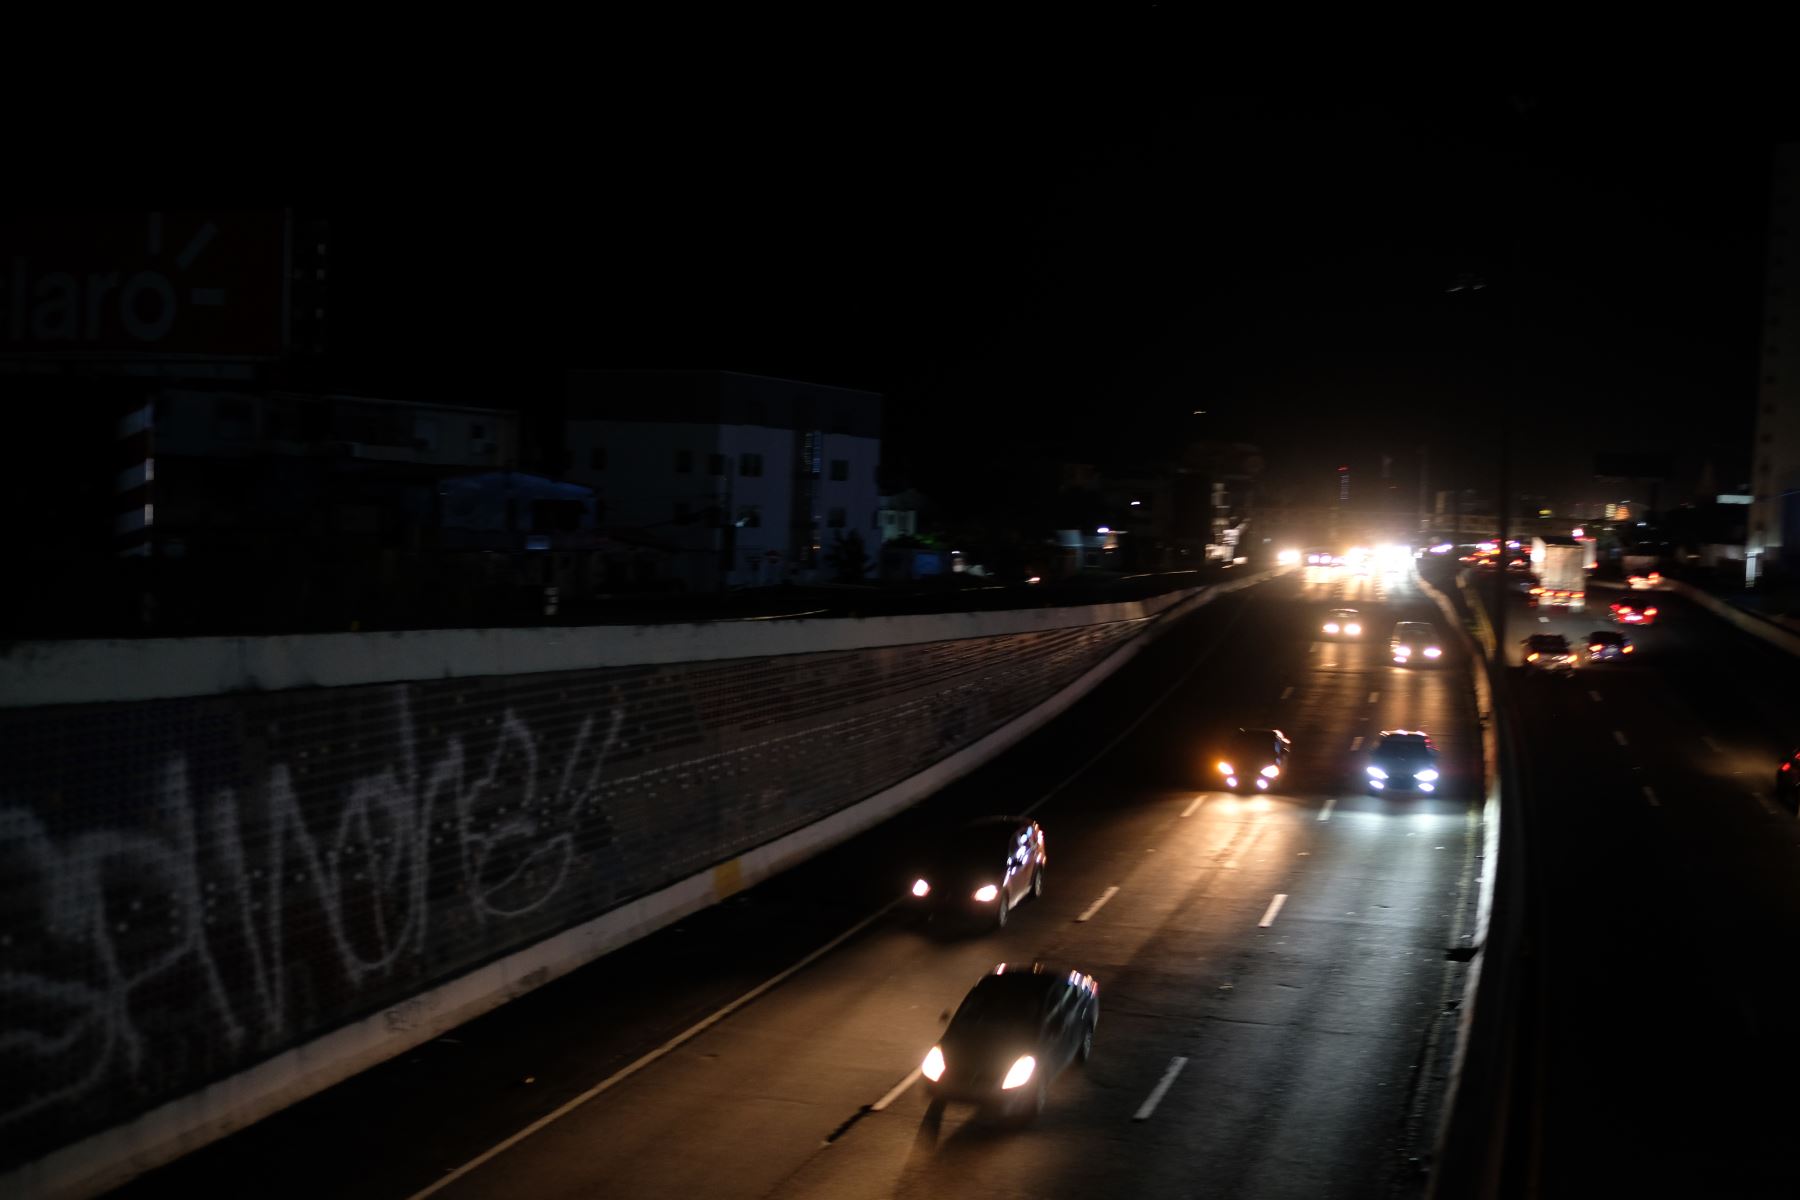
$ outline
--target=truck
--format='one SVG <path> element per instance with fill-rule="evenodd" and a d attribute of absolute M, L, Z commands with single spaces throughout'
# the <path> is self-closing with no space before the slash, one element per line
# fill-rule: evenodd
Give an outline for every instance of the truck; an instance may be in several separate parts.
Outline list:
<path fill-rule="evenodd" d="M 1585 567 L 1586 547 L 1572 539 L 1550 540 L 1535 536 L 1532 540 L 1531 560 L 1539 581 L 1532 591 L 1538 605 L 1567 608 L 1571 612 L 1579 612 L 1585 608 L 1586 571 Z"/>

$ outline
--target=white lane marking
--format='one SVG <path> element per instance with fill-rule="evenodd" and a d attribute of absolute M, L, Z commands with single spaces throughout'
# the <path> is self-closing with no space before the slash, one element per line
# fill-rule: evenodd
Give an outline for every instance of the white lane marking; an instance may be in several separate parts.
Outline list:
<path fill-rule="evenodd" d="M 1747 793 L 1772 815 L 1785 818 L 1787 816 L 1786 812 L 1761 793 L 1752 791 Z"/>
<path fill-rule="evenodd" d="M 1710 735 L 1703 735 L 1702 740 L 1711 751 L 1715 753 L 1721 753 L 1723 752 L 1719 744 Z"/>
<path fill-rule="evenodd" d="M 1292 685 L 1290 685 L 1285 688 L 1280 697 L 1281 700 L 1289 699 L 1293 693 L 1294 689 Z"/>
<path fill-rule="evenodd" d="M 1379 695 L 1379 691 L 1371 691 L 1368 696 L 1368 703 L 1373 704 L 1377 702 Z"/>
<path fill-rule="evenodd" d="M 1594 702 L 1602 702 L 1602 695 L 1596 690 L 1589 689 L 1589 695 Z"/>
<path fill-rule="evenodd" d="M 896 898 L 783 971 L 688 1028 L 590 1088 L 410 1196 L 407 1200 L 423 1200 L 626 1080 L 772 989 L 883 917 L 900 902 Z"/>
<path fill-rule="evenodd" d="M 1329 820 L 1330 815 L 1335 805 L 1336 800 L 1336 796 L 1329 796 L 1326 800 L 1316 820 L 1322 822 Z"/>
<path fill-rule="evenodd" d="M 920 1078 L 922 1073 L 920 1068 L 914 1068 L 906 1077 L 885 1095 L 871 1106 L 872 1111 L 882 1111 L 893 1103 Z"/>
<path fill-rule="evenodd" d="M 1190 816 L 1199 809 L 1207 797 L 1203 794 L 1194 799 L 1181 814 L 1181 817 L 1185 818 Z"/>
<path fill-rule="evenodd" d="M 1614 730 L 1613 735 L 1617 743 L 1621 746 L 1628 746 L 1629 744 L 1627 737 L 1622 731 Z"/>
<path fill-rule="evenodd" d="M 1362 735 L 1358 735 L 1353 738 L 1349 748 L 1352 751 L 1359 750 L 1364 740 Z"/>
<path fill-rule="evenodd" d="M 1649 804 L 1654 807 L 1660 807 L 1660 803 L 1654 791 L 1650 786 L 1644 785 L 1641 790 Z"/>
<path fill-rule="evenodd" d="M 1272 925 L 1287 898 L 1287 894 L 1277 893 L 1273 898 L 1268 908 L 1259 923 L 1259 928 L 1267 928 Z"/>
<path fill-rule="evenodd" d="M 1086 922 L 1120 890 L 1118 886 L 1109 886 L 1101 896 L 1085 911 L 1076 918 L 1076 922 Z"/>
<path fill-rule="evenodd" d="M 1169 1067 L 1145 1101 L 1133 1116 L 1134 1121 L 1145 1121 L 1153 1112 L 1187 1062 L 1187 1057 L 1176 1056 L 1171 1059 Z"/>

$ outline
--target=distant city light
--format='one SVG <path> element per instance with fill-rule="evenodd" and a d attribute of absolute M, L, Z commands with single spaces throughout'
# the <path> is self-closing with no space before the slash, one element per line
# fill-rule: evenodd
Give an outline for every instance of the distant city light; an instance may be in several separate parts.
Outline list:
<path fill-rule="evenodd" d="M 1136 507 L 1141 505 L 1142 501 L 1137 500 L 1130 501 L 1130 506 Z"/>
<path fill-rule="evenodd" d="M 1097 528 L 1097 534 L 1109 534 L 1113 531 L 1107 526 L 1101 526 Z"/>
<path fill-rule="evenodd" d="M 1750 505 L 1753 501 L 1753 496 L 1741 494 L 1719 494 L 1714 498 L 1718 504 L 1740 505 Z"/>

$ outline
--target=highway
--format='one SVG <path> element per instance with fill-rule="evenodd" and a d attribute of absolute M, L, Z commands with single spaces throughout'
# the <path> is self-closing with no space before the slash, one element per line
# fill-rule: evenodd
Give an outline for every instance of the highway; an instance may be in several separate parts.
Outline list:
<path fill-rule="evenodd" d="M 1793 1090 L 1800 1071 L 1800 1042 L 1793 1029 L 1800 946 L 1800 823 L 1772 802 L 1774 770 L 1800 737 L 1800 691 L 1793 659 L 1674 594 L 1633 592 L 1630 597 L 1659 607 L 1655 626 L 1624 629 L 1638 647 L 1630 662 L 1582 667 L 1572 679 L 1516 678 L 1536 887 L 1545 899 L 1544 972 L 1548 1035 L 1540 1057 L 1542 1120 L 1537 1157 L 1545 1196 L 1800 1196 L 1800 1152 L 1793 1147 Z M 1629 594 L 1591 587 L 1589 612 L 1532 612 L 1515 599 L 1507 618 L 1510 657 L 1528 632 L 1559 632 L 1581 647 L 1589 630 L 1607 628 L 1607 605 Z"/>
<path fill-rule="evenodd" d="M 1441 666 L 1405 669 L 1388 663 L 1385 636 L 1397 619 L 1443 621 L 1409 577 L 1308 568 L 1208 605 L 1037 736 L 892 824 L 125 1188 L 120 1195 L 231 1194 L 405 1198 L 432 1187 L 442 1197 L 1337 1196 L 1420 1196 L 1456 1038 L 1466 966 L 1447 952 L 1469 944 L 1480 885 L 1480 749 L 1467 663 L 1453 638 Z M 1061 1075 L 1038 1122 L 1019 1131 L 929 1106 L 916 1068 L 964 992 L 997 962 L 1037 959 L 1090 971 L 1101 983 L 1101 1019 L 1092 1060 Z M 1046 890 L 995 934 L 947 937 L 893 910 L 915 847 L 953 820 L 1027 809 L 1044 825 L 1050 858 Z M 1235 797 L 1214 790 L 1210 738 L 1240 725 L 1277 725 L 1294 739 L 1292 766 L 1269 796 Z M 1360 753 L 1381 728 L 1427 728 L 1439 742 L 1445 783 L 1437 796 L 1367 796 Z M 1365 613 L 1365 637 L 1343 644 L 1319 635 L 1324 610 L 1342 604 Z"/>

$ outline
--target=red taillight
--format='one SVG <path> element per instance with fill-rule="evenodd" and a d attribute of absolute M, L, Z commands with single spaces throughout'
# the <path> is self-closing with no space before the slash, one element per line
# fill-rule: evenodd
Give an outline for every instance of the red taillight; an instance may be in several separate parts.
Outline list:
<path fill-rule="evenodd" d="M 1786 772 L 1791 770 L 1792 762 L 1784 762 L 1779 770 Z"/>

